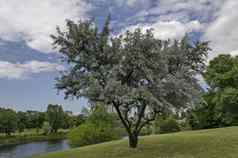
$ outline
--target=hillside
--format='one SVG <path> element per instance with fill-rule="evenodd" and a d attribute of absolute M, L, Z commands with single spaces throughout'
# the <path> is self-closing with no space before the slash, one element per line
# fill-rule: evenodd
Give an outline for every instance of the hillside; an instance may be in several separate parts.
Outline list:
<path fill-rule="evenodd" d="M 129 149 L 127 146 L 127 140 L 114 141 L 112 142 L 95 145 L 88 146 L 84 147 L 61 152 L 53 153 L 46 155 L 32 157 L 35 158 L 234 158 L 238 157 L 238 127 L 228 127 L 230 128 L 225 128 L 205 130 L 184 132 L 169 134 L 148 136 L 142 137 L 140 140 L 139 149 Z"/>

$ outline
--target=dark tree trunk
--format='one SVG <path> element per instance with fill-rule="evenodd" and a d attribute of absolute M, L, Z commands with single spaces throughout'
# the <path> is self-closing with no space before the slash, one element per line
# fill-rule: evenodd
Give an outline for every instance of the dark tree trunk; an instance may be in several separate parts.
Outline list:
<path fill-rule="evenodd" d="M 132 148 L 136 148 L 138 144 L 138 135 L 134 133 L 132 134 L 130 134 L 129 137 L 129 147 Z"/>

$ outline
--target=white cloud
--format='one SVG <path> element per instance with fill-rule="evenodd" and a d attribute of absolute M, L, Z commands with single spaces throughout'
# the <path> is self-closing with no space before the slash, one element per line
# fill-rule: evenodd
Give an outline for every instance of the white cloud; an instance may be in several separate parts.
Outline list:
<path fill-rule="evenodd" d="M 236 0 L 227 0 L 226 2 L 216 15 L 217 19 L 210 23 L 210 24 L 206 30 L 205 34 L 203 38 L 204 40 L 208 40 L 211 41 L 211 45 L 213 49 L 213 53 L 209 57 L 212 58 L 217 55 L 221 53 L 230 53 L 233 55 L 237 55 L 238 53 L 238 9 L 237 11 L 238 5 L 238 1 Z"/>
<path fill-rule="evenodd" d="M 153 29 L 153 32 L 156 38 L 163 40 L 172 39 L 180 39 L 185 36 L 186 33 L 194 32 L 203 30 L 202 29 L 202 23 L 201 25 L 199 21 L 193 21 L 186 23 L 182 23 L 178 21 L 158 21 L 158 22 L 148 25 L 150 24 L 139 24 L 135 26 L 131 26 L 126 29 L 126 30 L 130 30 L 132 31 L 139 27 L 140 28 L 141 28 L 144 33 L 147 29 Z"/>
<path fill-rule="evenodd" d="M 64 67 L 61 65 L 54 63 L 52 63 L 39 61 L 32 60 L 34 61 L 30 61 L 23 63 L 12 63 L 5 61 L 0 61 L 0 78 L 17 79 L 21 79 L 27 77 L 29 76 L 27 75 L 34 74 L 44 72 L 49 72 L 60 71 L 64 70 Z"/>
<path fill-rule="evenodd" d="M 132 7 L 136 4 L 137 0 L 128 0 L 126 4 L 131 7 Z"/>
<path fill-rule="evenodd" d="M 33 48 L 45 52 L 52 52 L 51 40 L 49 35 L 55 32 L 56 25 L 64 26 L 65 22 L 65 19 L 70 19 L 75 20 L 84 19 L 87 17 L 86 13 L 89 9 L 91 7 L 82 0 L 26 0 L 22 1 L 16 0 L 0 0 L 0 37 L 6 40 L 25 40 L 28 45 Z"/>
<path fill-rule="evenodd" d="M 136 2 L 133 0 L 129 0 L 128 6 L 139 7 L 141 8 L 140 12 L 139 12 L 133 17 L 129 17 L 128 21 L 130 21 L 134 18 L 141 19 L 139 20 L 147 19 L 146 16 L 150 16 L 150 18 L 153 18 L 157 20 L 170 20 L 168 21 L 174 20 L 178 21 L 187 22 L 196 17 L 197 18 L 202 21 L 205 21 L 211 18 L 216 11 L 221 7 L 224 2 L 224 0 L 137 0 Z"/>

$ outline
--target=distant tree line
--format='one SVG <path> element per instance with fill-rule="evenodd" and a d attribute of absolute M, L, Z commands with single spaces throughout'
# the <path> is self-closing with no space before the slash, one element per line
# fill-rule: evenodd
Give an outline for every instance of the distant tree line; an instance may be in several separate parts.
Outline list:
<path fill-rule="evenodd" d="M 7 135 L 11 135 L 11 133 L 13 133 L 17 131 L 21 133 L 22 132 L 27 129 L 36 129 L 37 133 L 41 129 L 43 129 L 45 134 L 57 132 L 59 128 L 66 129 L 67 129 L 75 127 L 81 124 L 84 120 L 85 119 L 83 115 L 75 115 L 70 111 L 63 111 L 63 110 L 62 106 L 49 104 L 47 108 L 47 111 L 44 112 L 34 111 L 29 110 L 24 112 L 20 111 L 17 112 L 11 109 L 4 108 L 0 108 L 0 133 L 4 133 Z"/>

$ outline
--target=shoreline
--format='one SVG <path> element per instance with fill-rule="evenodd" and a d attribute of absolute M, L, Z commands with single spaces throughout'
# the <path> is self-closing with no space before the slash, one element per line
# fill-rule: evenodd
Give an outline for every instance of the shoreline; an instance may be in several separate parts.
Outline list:
<path fill-rule="evenodd" d="M 5 137 L 0 137 L 0 147 L 2 147 L 14 145 L 24 144 L 33 142 L 48 141 L 61 140 L 66 139 L 67 135 L 67 132 L 58 132 L 60 133 L 45 135 L 41 134 L 29 135 L 21 135 Z"/>

